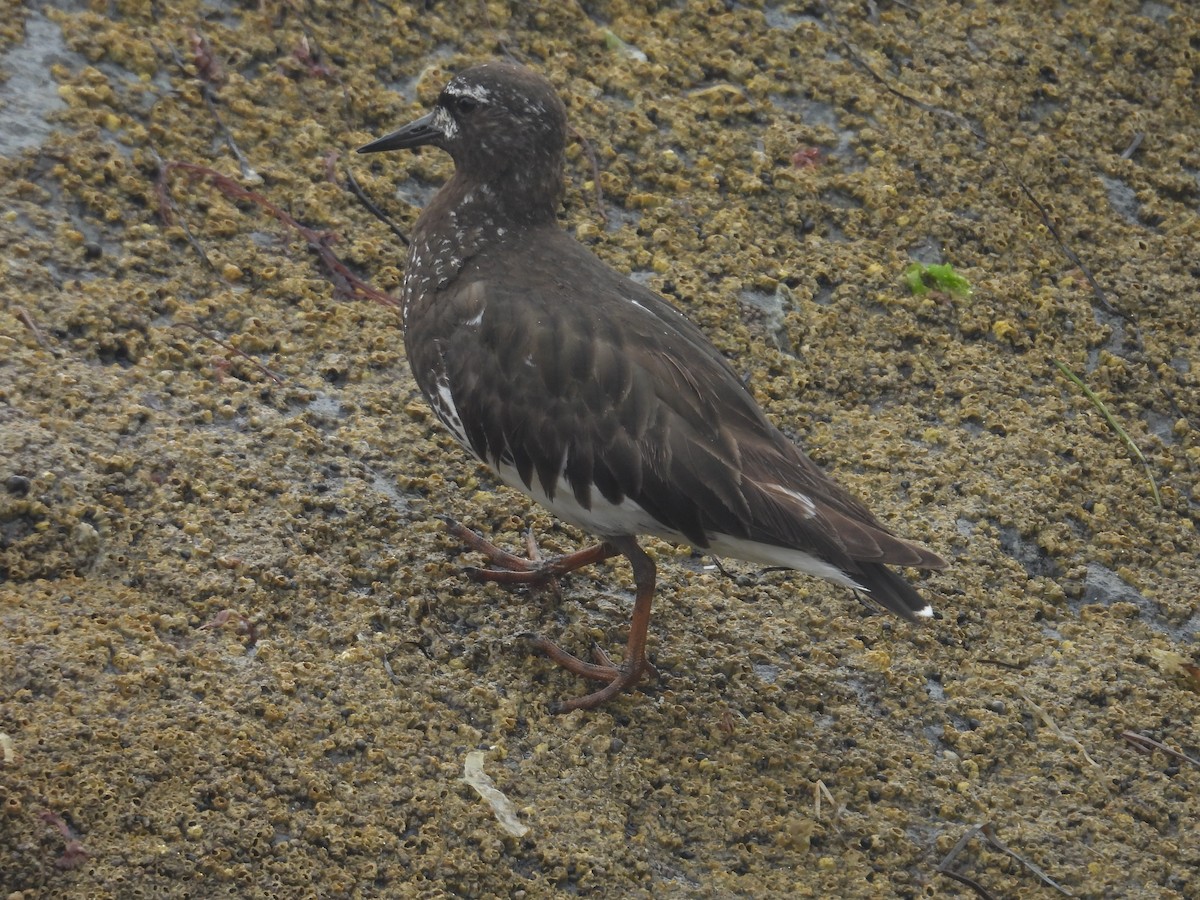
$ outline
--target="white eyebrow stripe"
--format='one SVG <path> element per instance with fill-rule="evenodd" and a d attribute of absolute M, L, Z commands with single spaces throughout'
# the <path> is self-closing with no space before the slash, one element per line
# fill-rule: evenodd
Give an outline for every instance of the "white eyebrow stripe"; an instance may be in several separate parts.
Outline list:
<path fill-rule="evenodd" d="M 481 103 L 485 103 L 491 100 L 491 94 L 489 90 L 483 86 L 478 84 L 458 84 L 451 82 L 444 90 L 449 94 L 456 97 L 467 97 L 475 100 Z"/>

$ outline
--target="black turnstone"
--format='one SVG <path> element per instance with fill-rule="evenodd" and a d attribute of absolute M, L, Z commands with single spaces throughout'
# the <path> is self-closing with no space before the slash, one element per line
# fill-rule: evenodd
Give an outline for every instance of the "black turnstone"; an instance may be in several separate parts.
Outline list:
<path fill-rule="evenodd" d="M 433 146 L 450 153 L 456 170 L 416 220 L 403 284 L 402 309 L 407 355 L 418 385 L 445 427 L 507 485 L 528 495 L 563 519 L 601 538 L 602 544 L 562 557 L 538 562 L 508 554 L 455 522 L 450 530 L 491 561 L 481 577 L 508 583 L 538 583 L 619 554 L 631 563 L 637 594 L 624 661 L 618 665 L 597 647 L 594 663 L 578 659 L 542 637 L 535 645 L 572 672 L 607 684 L 598 691 L 560 705 L 560 711 L 592 708 L 635 685 L 652 667 L 644 655 L 657 567 L 636 540 L 647 534 L 716 554 L 803 571 L 851 588 L 906 619 L 932 615 L 932 610 L 907 581 L 887 566 L 941 568 L 946 562 L 927 548 L 895 536 L 858 500 L 831 479 L 769 421 L 732 368 L 695 325 L 656 293 L 613 270 L 561 228 L 555 216 L 562 197 L 566 110 L 549 81 L 520 65 L 496 61 L 470 68 L 448 82 L 430 113 L 359 149 L 360 153 Z"/>

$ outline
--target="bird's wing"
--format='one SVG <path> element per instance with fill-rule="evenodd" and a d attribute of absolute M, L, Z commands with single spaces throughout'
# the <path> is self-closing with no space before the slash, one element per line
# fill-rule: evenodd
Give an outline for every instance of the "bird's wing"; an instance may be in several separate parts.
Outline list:
<path fill-rule="evenodd" d="M 803 550 L 840 566 L 858 561 L 933 566 L 942 561 L 916 545 L 892 536 L 860 502 L 830 479 L 769 422 L 728 363 L 694 324 L 653 292 L 618 274 L 564 234 L 544 252 L 512 253 L 509 262 L 487 261 L 488 281 L 475 276 L 471 265 L 437 301 L 447 321 L 436 340 L 468 444 L 483 461 L 513 465 L 527 487 L 536 482 L 552 498 L 563 480 L 586 510 L 600 497 L 612 505 L 630 499 L 658 521 L 702 548 L 717 534 Z"/>

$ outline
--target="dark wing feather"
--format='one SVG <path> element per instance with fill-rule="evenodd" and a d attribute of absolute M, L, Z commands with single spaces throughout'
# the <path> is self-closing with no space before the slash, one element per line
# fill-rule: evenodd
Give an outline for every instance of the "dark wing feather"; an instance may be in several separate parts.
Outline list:
<path fill-rule="evenodd" d="M 653 292 L 619 275 L 563 232 L 555 228 L 529 231 L 520 242 L 503 245 L 503 259 L 485 252 L 466 266 L 455 283 L 436 297 L 437 310 L 421 317 L 422 335 L 409 334 L 410 353 L 427 353 L 436 345 L 471 447 L 482 460 L 512 462 L 527 487 L 537 483 L 552 498 L 563 473 L 580 505 L 590 508 L 593 488 L 612 504 L 628 498 L 698 547 L 707 547 L 711 535 L 722 534 L 805 551 L 876 583 L 879 563 L 937 568 L 945 563 L 930 551 L 891 535 L 863 504 L 830 479 L 769 422 L 726 361 L 695 325 Z M 484 314 L 476 325 L 463 325 L 480 305 Z"/>

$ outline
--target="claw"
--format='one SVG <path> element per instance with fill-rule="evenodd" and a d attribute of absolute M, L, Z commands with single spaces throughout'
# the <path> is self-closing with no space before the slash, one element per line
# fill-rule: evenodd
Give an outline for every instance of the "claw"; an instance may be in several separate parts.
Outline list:
<path fill-rule="evenodd" d="M 592 654 L 593 658 L 597 664 L 611 668 L 617 668 L 611 658 L 604 649 L 600 646 L 598 642 L 594 642 L 592 648 Z"/>
<path fill-rule="evenodd" d="M 534 562 L 541 562 L 543 558 L 539 548 L 532 528 L 527 528 L 524 535 L 529 559 Z"/>

